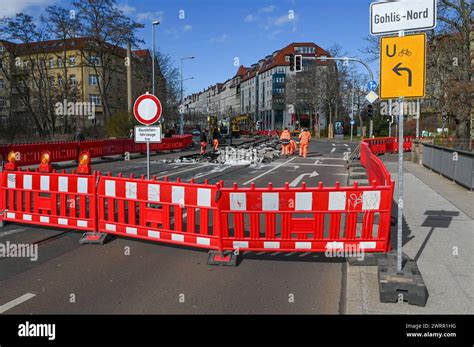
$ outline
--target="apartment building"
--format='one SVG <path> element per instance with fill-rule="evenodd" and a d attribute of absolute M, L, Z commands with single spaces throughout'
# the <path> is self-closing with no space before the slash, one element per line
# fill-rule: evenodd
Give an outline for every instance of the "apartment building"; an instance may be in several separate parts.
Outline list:
<path fill-rule="evenodd" d="M 184 99 L 185 114 L 196 112 L 207 112 L 207 114 L 219 117 L 226 117 L 230 115 L 249 115 L 255 123 L 259 125 L 259 129 L 275 129 L 294 125 L 294 117 L 288 113 L 286 95 L 286 81 L 289 76 L 295 76 L 296 72 L 290 70 L 290 55 L 301 55 L 306 58 L 303 61 L 303 71 L 297 74 L 305 74 L 304 67 L 310 64 L 314 64 L 314 58 L 320 56 L 329 56 L 328 52 L 311 42 L 300 42 L 290 44 L 282 49 L 275 51 L 248 67 L 240 66 L 234 76 L 225 82 L 214 85 L 201 92 L 190 95 Z M 325 114 L 321 114 L 321 119 L 323 123 Z M 314 110 L 306 110 L 307 113 L 314 113 Z M 324 63 L 323 66 L 333 63 Z"/>
<path fill-rule="evenodd" d="M 72 38 L 65 40 L 53 40 L 20 44 L 0 40 L 0 116 L 4 122 L 19 113 L 29 113 L 31 107 L 41 112 L 56 112 L 54 106 L 58 103 L 88 103 L 94 105 L 94 116 L 79 111 L 77 107 L 69 117 L 75 124 L 85 127 L 96 124 L 104 124 L 105 106 L 109 115 L 127 110 L 127 62 L 132 66 L 132 86 L 133 99 L 151 87 L 151 53 L 147 50 L 132 50 L 131 61 L 127 60 L 127 52 L 126 48 L 107 46 L 111 49 L 106 55 L 107 61 L 103 62 L 97 54 L 94 41 L 87 38 Z M 55 126 L 61 127 L 65 117 L 57 116 Z"/>

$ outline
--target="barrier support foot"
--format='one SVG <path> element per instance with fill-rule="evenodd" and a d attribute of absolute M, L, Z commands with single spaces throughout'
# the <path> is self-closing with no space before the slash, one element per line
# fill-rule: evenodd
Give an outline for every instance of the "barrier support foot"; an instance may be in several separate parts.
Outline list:
<path fill-rule="evenodd" d="M 237 255 L 232 251 L 226 251 L 222 252 L 214 250 L 210 250 L 212 251 L 209 251 L 208 260 L 208 265 L 217 265 L 232 266 L 236 266 L 237 264 Z"/>
<path fill-rule="evenodd" d="M 3 228 L 5 226 L 5 222 L 6 221 L 2 220 L 0 222 L 0 228 Z"/>
<path fill-rule="evenodd" d="M 410 304 L 425 307 L 429 295 L 426 286 L 416 263 L 404 255 L 402 263 L 402 271 L 397 272 L 397 259 L 395 254 L 388 253 L 385 257 L 379 258 L 378 278 L 379 284 L 380 302 L 399 302 L 404 301 Z"/>
<path fill-rule="evenodd" d="M 108 235 L 109 234 L 103 233 L 88 232 L 84 233 L 79 241 L 80 244 L 98 244 L 102 245 L 106 242 Z"/>

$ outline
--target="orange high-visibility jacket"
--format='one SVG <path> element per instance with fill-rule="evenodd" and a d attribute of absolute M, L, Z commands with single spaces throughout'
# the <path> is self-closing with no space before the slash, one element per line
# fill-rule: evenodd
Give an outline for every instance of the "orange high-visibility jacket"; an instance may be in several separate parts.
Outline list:
<path fill-rule="evenodd" d="M 304 131 L 299 134 L 300 144 L 308 144 L 311 138 L 311 136 L 310 132 L 306 131 Z"/>
<path fill-rule="evenodd" d="M 291 139 L 291 135 L 290 135 L 289 131 L 286 131 L 286 130 L 282 132 L 280 138 L 280 140 L 289 140 Z"/>

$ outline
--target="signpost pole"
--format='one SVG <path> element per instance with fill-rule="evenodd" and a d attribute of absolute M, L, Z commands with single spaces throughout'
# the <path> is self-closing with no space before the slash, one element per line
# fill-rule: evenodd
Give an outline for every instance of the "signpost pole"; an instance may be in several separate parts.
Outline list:
<path fill-rule="evenodd" d="M 419 137 L 419 129 L 420 113 L 420 99 L 417 99 L 417 110 L 416 127 L 416 139 L 420 138 Z"/>
<path fill-rule="evenodd" d="M 397 271 L 400 272 L 402 271 L 402 248 L 403 214 L 403 168 L 404 130 L 404 97 L 400 97 L 399 99 L 400 111 L 399 109 L 398 134 L 398 191 L 397 189 L 398 197 L 397 202 L 398 200 L 397 239 Z M 404 29 L 399 32 L 399 37 L 404 36 Z"/>
<path fill-rule="evenodd" d="M 389 115 L 390 119 L 389 124 L 389 135 L 387 136 L 391 137 L 391 128 L 393 123 L 392 110 L 392 101 L 390 98 L 388 102 L 389 104 Z"/>
<path fill-rule="evenodd" d="M 150 178 L 150 143 L 148 140 L 146 143 L 147 159 L 147 180 L 151 179 Z"/>

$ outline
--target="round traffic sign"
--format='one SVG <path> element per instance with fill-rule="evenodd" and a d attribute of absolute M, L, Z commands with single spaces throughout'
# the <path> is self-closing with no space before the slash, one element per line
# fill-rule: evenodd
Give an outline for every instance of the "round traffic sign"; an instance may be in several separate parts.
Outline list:
<path fill-rule="evenodd" d="M 142 95 L 138 97 L 134 104 L 134 110 L 133 108 L 135 118 L 141 123 L 145 125 L 150 125 L 158 121 L 161 116 L 162 112 L 162 107 L 161 103 L 157 97 L 148 93 Z"/>
<path fill-rule="evenodd" d="M 376 81 L 370 80 L 372 81 L 369 81 L 367 85 L 367 89 L 370 91 L 374 91 L 376 90 L 378 86 Z"/>

